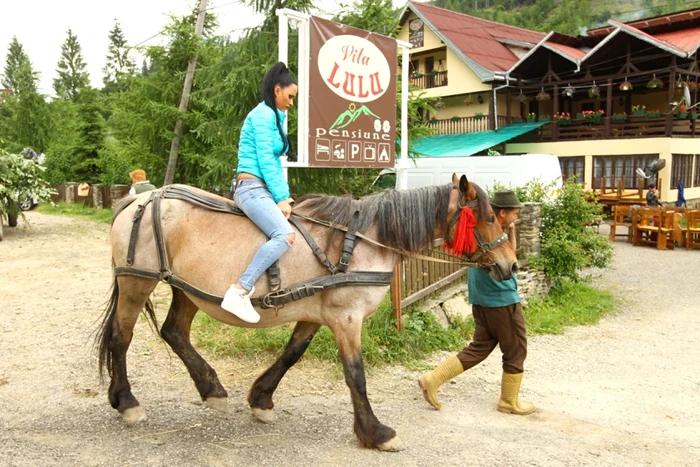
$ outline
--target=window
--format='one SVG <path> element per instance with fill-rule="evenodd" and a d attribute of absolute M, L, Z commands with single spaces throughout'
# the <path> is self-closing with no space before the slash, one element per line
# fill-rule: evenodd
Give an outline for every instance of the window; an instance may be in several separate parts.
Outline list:
<path fill-rule="evenodd" d="M 694 178 L 694 181 L 693 186 L 698 187 L 700 187 L 700 154 L 699 154 L 695 156 Z"/>
<path fill-rule="evenodd" d="M 561 169 L 562 176 L 564 181 L 570 177 L 574 176 L 577 183 L 582 183 L 584 175 L 584 164 L 585 158 L 582 156 L 575 157 L 559 157 L 559 161 Z"/>
<path fill-rule="evenodd" d="M 637 168 L 644 168 L 650 164 L 653 160 L 658 159 L 658 154 L 651 154 L 647 155 L 613 156 L 598 156 L 593 158 L 593 187 L 600 188 L 602 178 L 605 177 L 605 187 L 609 189 L 617 188 L 618 180 L 622 178 L 624 182 L 623 188 L 628 189 L 634 189 L 638 188 L 638 178 L 635 172 Z"/>
<path fill-rule="evenodd" d="M 694 181 L 692 175 L 693 163 L 694 155 L 690 154 L 672 154 L 672 179 L 669 185 L 670 188 L 677 188 L 677 182 L 679 178 L 682 180 L 685 187 L 692 187 Z"/>

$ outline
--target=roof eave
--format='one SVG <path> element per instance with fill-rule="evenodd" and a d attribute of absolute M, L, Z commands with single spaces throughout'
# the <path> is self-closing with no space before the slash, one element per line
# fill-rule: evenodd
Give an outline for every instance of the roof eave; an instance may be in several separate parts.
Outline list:
<path fill-rule="evenodd" d="M 638 39 L 649 44 L 654 45 L 665 51 L 684 58 L 688 57 L 687 53 L 651 36 L 644 34 L 638 34 L 633 27 L 613 20 L 609 20 L 608 23 Z"/>
<path fill-rule="evenodd" d="M 507 79 L 510 78 L 510 74 L 523 62 L 529 58 L 536 50 L 540 48 L 542 44 L 546 43 L 546 42 L 554 33 L 554 31 L 550 31 L 542 40 L 535 45 L 532 49 L 513 65 L 510 69 L 506 71 L 505 75 Z"/>

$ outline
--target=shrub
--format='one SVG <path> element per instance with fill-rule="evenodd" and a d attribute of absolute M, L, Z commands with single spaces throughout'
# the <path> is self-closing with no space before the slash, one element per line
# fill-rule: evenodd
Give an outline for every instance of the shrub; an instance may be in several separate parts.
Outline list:
<path fill-rule="evenodd" d="M 23 158 L 21 155 L 8 153 L 0 149 L 0 212 L 15 215 L 19 214 L 19 201 L 28 198 L 33 198 L 41 201 L 48 201 L 53 191 L 43 177 L 44 167 L 31 160 Z"/>
<path fill-rule="evenodd" d="M 543 202 L 549 199 L 554 192 L 556 185 L 555 181 L 548 183 L 541 182 L 541 178 L 537 177 L 527 182 L 523 187 L 510 187 L 498 182 L 497 182 L 491 187 L 487 187 L 487 191 L 489 198 L 492 198 L 496 191 L 513 190 L 521 202 Z"/>
<path fill-rule="evenodd" d="M 588 267 L 608 267 L 612 258 L 612 247 L 605 237 L 599 235 L 587 226 L 601 221 L 602 207 L 596 201 L 590 202 L 581 184 L 575 182 L 572 176 L 564 184 L 557 198 L 542 205 L 541 240 L 541 254 L 531 256 L 531 264 L 544 270 L 546 275 L 553 278 L 559 283 L 565 277 L 575 282 L 579 280 L 578 271 Z"/>

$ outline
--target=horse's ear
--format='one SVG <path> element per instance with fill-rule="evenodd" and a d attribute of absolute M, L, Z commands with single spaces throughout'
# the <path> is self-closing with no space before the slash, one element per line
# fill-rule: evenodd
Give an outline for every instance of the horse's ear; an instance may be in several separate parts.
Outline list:
<path fill-rule="evenodd" d="M 457 185 L 459 183 L 459 179 L 456 174 L 457 173 L 453 173 L 452 179 L 452 183 L 455 185 Z"/>
<path fill-rule="evenodd" d="M 459 180 L 459 189 L 463 196 L 467 197 L 468 195 L 469 189 L 470 187 L 466 175 L 462 175 L 460 179 Z"/>

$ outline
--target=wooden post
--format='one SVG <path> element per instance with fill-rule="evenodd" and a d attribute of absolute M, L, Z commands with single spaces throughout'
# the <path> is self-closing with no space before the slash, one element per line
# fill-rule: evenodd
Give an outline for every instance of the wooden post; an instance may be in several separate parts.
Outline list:
<path fill-rule="evenodd" d="M 182 136 L 183 126 L 182 115 L 187 111 L 193 79 L 194 72 L 197 60 L 197 54 L 195 53 L 189 59 L 188 65 L 183 87 L 183 90 L 179 106 L 179 110 L 180 116 L 176 123 L 174 131 L 175 135 L 172 140 L 169 158 L 164 182 L 164 186 L 173 183 L 178 157 L 180 142 Z M 202 35 L 208 0 L 200 0 L 198 15 L 195 28 L 195 36 L 199 39 Z"/>
<path fill-rule="evenodd" d="M 506 120 L 507 124 L 511 124 L 512 122 L 511 106 L 512 102 L 512 96 L 510 92 L 510 88 L 508 88 L 506 96 Z"/>
<path fill-rule="evenodd" d="M 401 333 L 402 327 L 402 308 L 401 303 L 403 283 L 402 276 L 402 269 L 403 260 L 395 265 L 393 272 L 393 276 L 391 286 L 391 299 L 394 310 L 394 314 L 396 322 L 397 330 Z"/>
<path fill-rule="evenodd" d="M 496 115 L 496 109 L 497 107 L 493 97 L 493 93 L 489 91 L 489 111 L 490 117 L 488 121 L 488 130 L 494 130 L 495 128 L 495 124 L 497 116 Z"/>
<path fill-rule="evenodd" d="M 555 84 L 553 91 L 554 97 L 553 104 L 552 127 L 552 140 L 557 141 L 559 137 L 559 127 L 558 120 L 553 116 L 559 113 L 559 91 L 558 84 Z"/>
<path fill-rule="evenodd" d="M 671 70 L 669 74 L 668 87 L 668 101 L 665 132 L 666 137 L 671 137 L 673 128 L 673 111 L 674 106 L 670 103 L 673 101 L 675 90 L 675 72 Z"/>
<path fill-rule="evenodd" d="M 612 133 L 611 131 L 612 119 L 612 90 L 613 82 L 610 77 L 607 81 L 606 107 L 606 114 L 604 118 L 605 124 L 605 137 L 609 139 Z"/>

